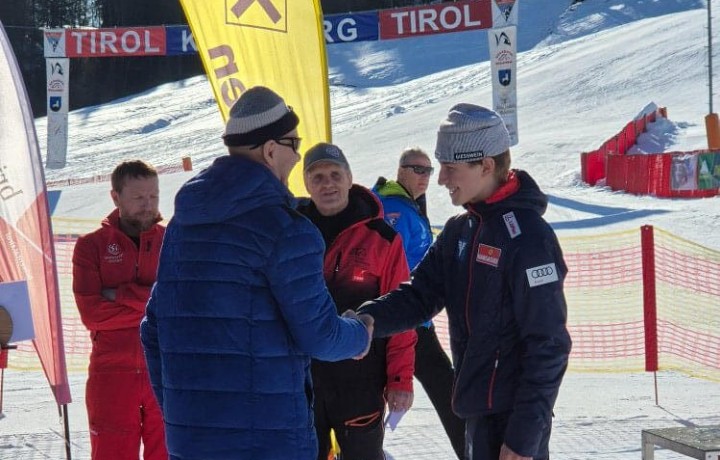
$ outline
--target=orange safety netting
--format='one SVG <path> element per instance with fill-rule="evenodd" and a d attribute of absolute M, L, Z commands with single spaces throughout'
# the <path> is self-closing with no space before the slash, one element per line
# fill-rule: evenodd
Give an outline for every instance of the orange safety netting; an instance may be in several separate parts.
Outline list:
<path fill-rule="evenodd" d="M 640 229 L 590 236 L 560 238 L 569 272 L 564 284 L 568 306 L 568 328 L 574 340 L 569 369 L 577 371 L 625 372 L 646 370 L 646 333 L 647 327 L 643 292 L 644 286 L 641 234 Z M 697 377 L 720 381 L 720 253 L 690 242 L 659 229 L 654 230 L 654 243 L 658 365 L 658 370 L 678 370 Z M 80 320 L 72 292 L 72 254 L 76 237 L 99 227 L 99 220 L 54 218 L 55 242 L 61 298 L 68 371 L 86 371 L 91 346 L 88 333 Z M 36 354 L 29 343 L 22 343 L 10 353 L 9 368 L 21 370 L 40 370 Z M 435 318 L 436 329 L 444 347 L 449 350 L 447 318 L 443 312 Z"/>

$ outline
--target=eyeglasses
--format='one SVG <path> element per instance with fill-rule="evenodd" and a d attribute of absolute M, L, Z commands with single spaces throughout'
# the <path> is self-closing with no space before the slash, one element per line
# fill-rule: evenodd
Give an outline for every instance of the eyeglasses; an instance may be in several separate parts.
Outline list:
<path fill-rule="evenodd" d="M 301 145 L 302 138 L 298 137 L 283 137 L 274 140 L 281 145 L 292 148 L 297 154 Z M 288 141 L 291 143 L 284 143 L 280 141 Z"/>
<path fill-rule="evenodd" d="M 429 176 L 433 174 L 434 170 L 434 168 L 429 166 L 415 165 L 403 165 L 400 167 L 404 168 L 408 168 L 412 169 L 415 174 L 420 175 L 427 175 Z"/>

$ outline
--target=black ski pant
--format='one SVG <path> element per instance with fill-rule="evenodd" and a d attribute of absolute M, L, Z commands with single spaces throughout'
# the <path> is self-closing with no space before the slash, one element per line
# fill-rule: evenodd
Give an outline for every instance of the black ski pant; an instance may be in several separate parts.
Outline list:
<path fill-rule="evenodd" d="M 318 460 L 327 460 L 330 448 L 330 430 L 334 428 L 336 439 L 341 451 L 339 458 L 343 460 L 385 460 L 383 448 L 384 432 L 383 419 L 384 415 L 385 401 L 382 388 L 374 388 L 371 384 L 365 388 L 355 388 L 347 387 L 340 389 L 315 388 L 315 399 L 314 416 L 319 448 Z"/>
<path fill-rule="evenodd" d="M 498 460 L 509 418 L 512 412 L 508 412 L 468 418 L 466 422 L 466 434 L 468 442 L 466 456 L 466 460 Z M 534 460 L 549 460 L 549 444 L 551 429 L 550 425 L 543 432 L 539 447 L 538 454 L 533 457 Z"/>

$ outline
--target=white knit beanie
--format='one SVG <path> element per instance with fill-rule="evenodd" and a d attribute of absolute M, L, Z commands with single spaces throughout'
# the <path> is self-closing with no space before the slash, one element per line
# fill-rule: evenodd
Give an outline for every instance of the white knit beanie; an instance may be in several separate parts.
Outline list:
<path fill-rule="evenodd" d="M 499 155 L 508 150 L 510 146 L 510 139 L 508 131 L 500 116 L 492 110 L 472 104 L 460 103 L 451 108 L 445 120 L 442 121 L 438 130 L 435 157 L 440 163 L 455 163 L 476 161 L 488 157 Z"/>

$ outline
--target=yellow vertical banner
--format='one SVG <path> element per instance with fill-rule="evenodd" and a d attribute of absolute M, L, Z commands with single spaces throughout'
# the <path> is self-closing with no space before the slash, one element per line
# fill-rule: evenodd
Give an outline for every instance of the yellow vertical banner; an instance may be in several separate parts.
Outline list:
<path fill-rule="evenodd" d="M 243 91 L 253 86 L 261 85 L 269 87 L 281 95 L 300 117 L 299 136 L 303 138 L 301 154 L 317 142 L 330 142 L 331 136 L 327 66 L 320 0 L 180 0 L 187 18 L 200 55 L 224 120 L 227 120 L 230 108 Z M 290 179 L 290 190 L 297 195 L 306 195 L 302 179 L 301 165 L 294 169 Z"/>

